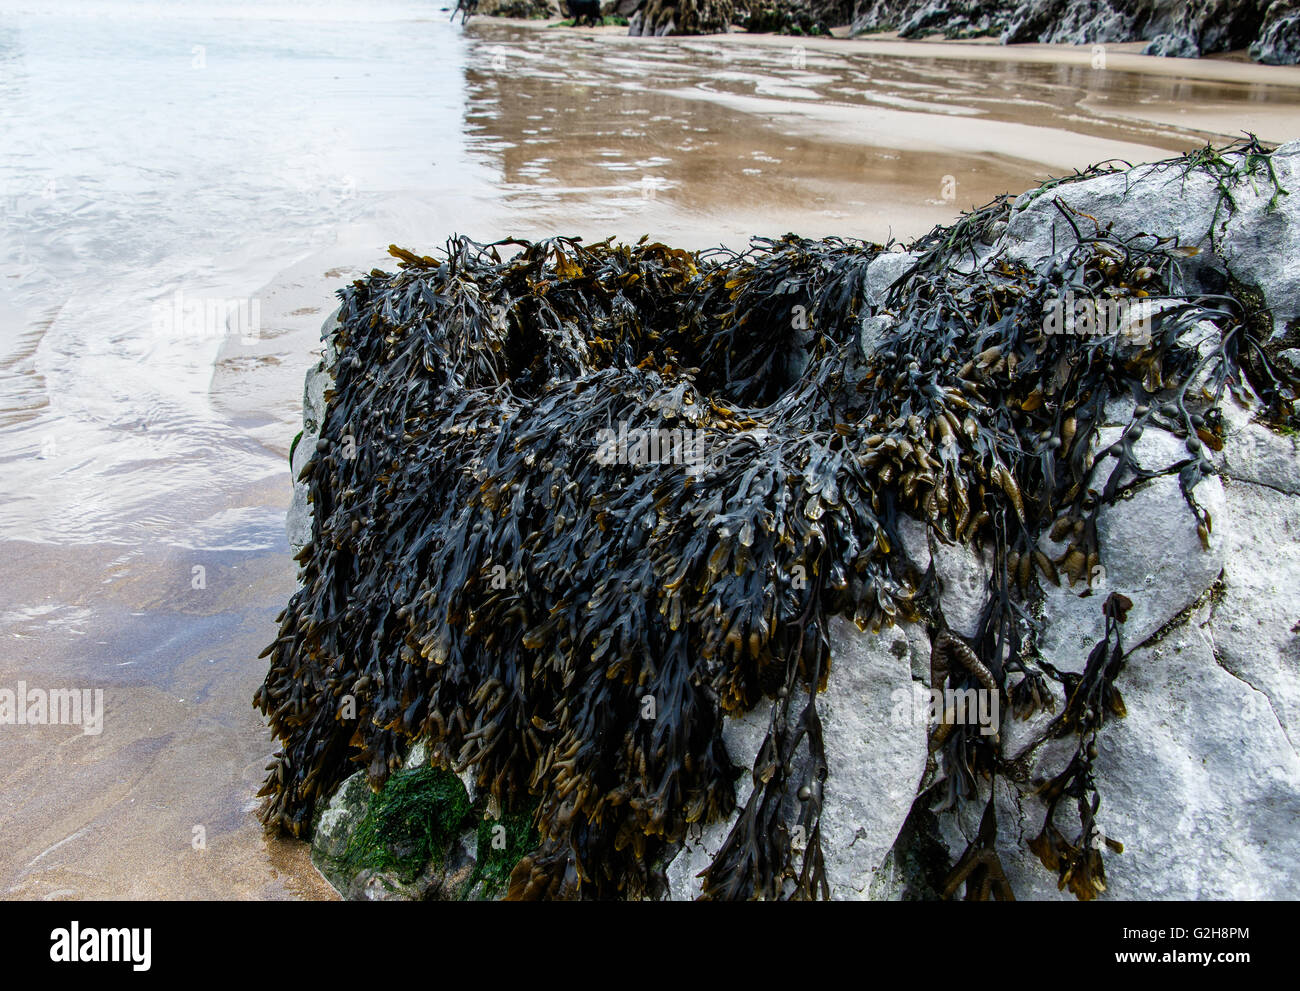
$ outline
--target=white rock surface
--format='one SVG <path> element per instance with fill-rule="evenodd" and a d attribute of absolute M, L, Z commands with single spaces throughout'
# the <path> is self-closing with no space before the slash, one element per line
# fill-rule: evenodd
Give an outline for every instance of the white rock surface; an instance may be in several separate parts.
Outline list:
<path fill-rule="evenodd" d="M 933 561 L 941 587 L 940 603 L 950 628 L 962 636 L 971 637 L 976 634 L 992 574 L 992 557 L 982 548 L 970 545 L 946 543 L 930 534 L 926 525 L 908 517 L 901 517 L 898 526 L 900 539 L 907 554 L 923 573 Z"/>
<path fill-rule="evenodd" d="M 1214 177 L 1199 169 L 1185 175 L 1181 167 L 1141 166 L 1130 172 L 1118 173 L 1021 194 L 1013 204 L 1007 232 L 1007 257 L 1028 265 L 1076 243 L 1069 222 L 1053 201 L 1112 224 L 1114 236 L 1124 239 L 1147 233 L 1176 237 L 1179 244 L 1201 249 L 1183 268 L 1194 282 L 1204 268 L 1230 273 L 1247 285 L 1260 286 L 1279 330 L 1300 316 L 1300 256 L 1282 246 L 1300 244 L 1300 195 L 1280 196 L 1270 211 L 1274 187 L 1263 169 L 1249 181 L 1233 186 L 1234 209 L 1229 208 Z M 1300 189 L 1300 140 L 1280 147 L 1271 157 L 1278 184 L 1284 189 Z M 1082 216 L 1074 219 L 1084 234 L 1091 233 L 1091 222 Z"/>
<path fill-rule="evenodd" d="M 1222 592 L 1214 601 L 1211 633 L 1218 664 L 1261 693 L 1268 699 L 1293 747 L 1300 748 L 1300 505 L 1300 499 L 1250 482 L 1230 481 L 1228 507 L 1223 521 L 1226 549 Z"/>
<path fill-rule="evenodd" d="M 850 622 L 837 618 L 831 622 L 832 666 L 827 691 L 818 698 L 818 711 L 823 722 L 828 768 L 821 825 L 826 874 L 834 899 L 862 899 L 909 813 L 925 768 L 926 730 L 924 723 L 898 723 L 892 718 L 896 691 L 911 693 L 913 666 L 928 665 L 929 645 L 924 632 L 914 627 L 887 629 L 878 636 L 859 632 Z M 667 868 L 671 899 L 680 900 L 698 898 L 703 883 L 695 876 L 709 865 L 734 825 L 735 815 L 728 822 L 709 825 L 694 833 Z M 742 807 L 752 790 L 750 768 L 768 728 L 770 705 L 761 704 L 739 719 L 728 719 L 723 738 L 730 754 L 745 769 L 737 783 L 738 806 Z"/>
<path fill-rule="evenodd" d="M 1209 619 L 1208 604 L 1158 642 L 1134 652 L 1117 682 L 1129 711 L 1127 718 L 1108 723 L 1100 733 L 1097 784 L 1102 803 L 1097 818 L 1105 834 L 1124 843 L 1124 853 L 1104 852 L 1108 900 L 1161 899 L 1292 899 L 1300 881 L 1300 762 L 1266 697 L 1217 664 L 1204 625 Z M 1046 808 L 1035 798 L 999 785 L 999 855 L 1017 897 L 1074 900 L 1071 892 L 1058 892 L 1054 878 L 1024 845 L 1040 831 Z M 945 833 L 955 858 L 977 825 L 980 808 L 970 805 L 959 827 L 948 812 Z M 1033 772 L 1044 776 L 1061 771 L 1068 752 L 1057 743 Z M 1079 824 L 1071 808 L 1058 810 L 1058 824 L 1071 840 Z"/>
<path fill-rule="evenodd" d="M 296 554 L 311 539 L 312 513 L 306 484 L 298 480 L 299 475 L 314 453 L 326 411 L 325 392 L 332 385 L 333 378 L 331 370 L 333 356 L 332 339 L 338 325 L 338 309 L 325 322 L 322 328 L 322 338 L 326 343 L 326 357 L 311 368 L 305 376 L 303 406 L 303 432 L 291 458 L 291 469 L 294 487 L 292 501 L 286 517 L 286 532 L 292 555 Z"/>
<path fill-rule="evenodd" d="M 829 772 L 825 785 L 821 824 L 826 872 L 833 899 L 862 899 L 906 819 L 925 770 L 927 726 L 922 722 L 898 721 L 894 718 L 897 693 L 912 693 L 914 665 L 929 663 L 929 641 L 921 628 L 897 626 L 876 636 L 860 632 L 848 621 L 837 618 L 831 622 L 832 666 L 827 692 L 819 699 L 818 710 L 822 718 Z"/>
<path fill-rule="evenodd" d="M 1047 584 L 1043 613 L 1045 632 L 1039 643 L 1047 660 L 1062 670 L 1082 672 L 1087 656 L 1105 629 L 1101 605 L 1113 590 L 1130 597 L 1133 604 L 1123 631 L 1126 648 L 1144 642 L 1199 598 L 1221 576 L 1227 543 L 1223 485 L 1217 477 L 1204 478 L 1194 491 L 1197 502 L 1211 514 L 1214 527 L 1209 550 L 1204 550 L 1196 533 L 1196 520 L 1181 491 L 1176 474 L 1148 481 L 1129 496 L 1099 511 L 1098 536 L 1103 577 L 1092 584 L 1092 594 L 1083 598 L 1083 583 L 1071 590 L 1064 575 L 1060 588 Z M 1181 441 L 1162 430 L 1149 427 L 1134 448 L 1139 464 L 1150 471 L 1188 457 Z M 1100 488 L 1116 463 L 1108 456 L 1098 460 L 1094 488 Z M 1102 445 L 1108 445 L 1120 433 L 1103 434 Z"/>
<path fill-rule="evenodd" d="M 867 300 L 874 308 L 881 305 L 890 286 L 915 263 L 919 256 L 918 252 L 892 251 L 879 254 L 867 267 L 865 291 Z"/>

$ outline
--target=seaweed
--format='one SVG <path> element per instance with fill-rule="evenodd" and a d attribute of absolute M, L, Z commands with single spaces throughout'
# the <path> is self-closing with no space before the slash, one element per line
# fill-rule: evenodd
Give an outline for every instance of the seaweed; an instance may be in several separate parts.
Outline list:
<path fill-rule="evenodd" d="M 659 870 L 693 824 L 737 818 L 704 878 L 706 898 L 814 899 L 828 896 L 819 827 L 827 765 L 816 696 L 833 675 L 828 619 L 839 614 L 872 632 L 899 621 L 926 622 L 940 681 L 1003 693 L 1019 714 L 1051 704 L 1050 679 L 1067 687 L 1068 704 L 1051 731 L 1076 733 L 1083 748 L 1049 797 L 1094 795 L 1089 745 L 1113 690 L 1113 651 L 1077 684 L 1038 655 L 1032 605 L 1044 581 L 1090 584 L 1099 558 L 1096 520 L 1100 508 L 1156 476 L 1178 473 L 1191 519 L 1206 541 L 1213 523 L 1193 497 L 1223 426 L 1217 409 L 1227 388 L 1253 387 L 1290 423 L 1289 398 L 1240 359 L 1258 346 L 1258 331 L 1237 296 L 1172 296 L 1185 250 L 1151 237 L 1124 242 L 1059 203 L 1078 239 L 1039 271 L 1010 265 L 987 247 L 1011 210 L 1005 197 L 912 245 L 921 255 L 874 306 L 866 295 L 866 268 L 890 246 L 845 239 L 756 238 L 746 251 L 683 252 L 658 243 L 451 239 L 436 257 L 392 247 L 398 271 L 375 271 L 342 290 L 334 379 L 316 452 L 301 474 L 313 504 L 312 541 L 300 551 L 301 586 L 287 605 L 256 702 L 284 744 L 262 791 L 266 826 L 303 836 L 317 801 L 359 764 L 379 789 L 411 739 L 427 739 L 433 764 L 469 773 L 501 816 L 528 814 L 538 840 L 510 871 L 507 898 L 655 897 L 664 889 Z M 943 618 L 933 565 L 922 574 L 898 539 L 902 516 L 924 520 L 936 542 L 990 544 L 997 564 L 978 634 L 967 643 Z M 1137 296 L 1165 301 L 1149 338 L 1047 335 L 1045 307 L 1069 291 L 1093 301 Z M 959 724 L 934 744 L 946 806 L 973 799 L 980 779 L 1010 774 L 996 738 Z M 723 718 L 765 704 L 771 712 L 744 809 L 736 810 L 733 765 L 722 739 Z M 990 821 L 947 894 L 1011 896 L 992 849 L 997 815 Z M 1045 863 L 1068 864 L 1071 889 L 1086 898 L 1104 881 L 1091 846 L 1079 857 L 1047 828 Z M 1184 437 L 1188 456 L 1157 471 L 1137 466 L 1131 447 L 1147 428 Z M 1093 448 L 1108 402 L 1132 395 L 1137 409 L 1104 464 Z M 879 315 L 892 324 L 868 346 L 862 321 Z M 1069 545 L 1055 561 L 1039 548 L 1048 532 Z"/>
<path fill-rule="evenodd" d="M 1226 148 L 1218 149 L 1209 144 L 1189 152 L 1176 161 L 1173 166 L 1184 178 L 1194 171 L 1211 175 L 1215 180 L 1219 193 L 1215 211 L 1207 235 L 1212 239 L 1221 214 L 1225 207 L 1229 215 L 1237 213 L 1238 207 L 1232 188 L 1247 180 L 1255 189 L 1255 179 L 1262 171 L 1273 189 L 1265 209 L 1268 214 L 1275 211 L 1281 197 L 1289 195 L 1289 191 L 1282 188 L 1273 166 L 1270 151 L 1253 133 L 1247 132 L 1245 138 Z"/>
<path fill-rule="evenodd" d="M 1100 850 L 1103 843 L 1116 852 L 1123 852 L 1123 844 L 1102 834 L 1095 818 L 1101 803 L 1096 786 L 1093 765 L 1099 754 L 1095 737 L 1109 715 L 1121 718 L 1128 714 L 1114 682 L 1126 661 L 1120 629 L 1133 602 L 1120 593 L 1111 593 L 1104 607 L 1106 626 L 1104 637 L 1094 647 L 1080 676 L 1066 676 L 1067 702 L 1064 711 L 1049 725 L 1048 734 L 1057 738 L 1072 733 L 1077 739 L 1076 749 L 1065 768 L 1037 789 L 1047 808 L 1041 832 L 1027 844 L 1047 869 L 1059 872 L 1058 888 L 1069 887 L 1079 900 L 1090 900 L 1105 889 L 1105 872 Z M 1072 842 L 1067 840 L 1055 821 L 1059 804 L 1066 797 L 1075 799 L 1081 830 Z"/>
<path fill-rule="evenodd" d="M 483 897 L 493 897 L 505 891 L 511 874 L 517 864 L 537 847 L 540 838 L 533 821 L 535 808 L 527 807 L 517 812 L 503 815 L 499 820 L 486 813 L 478 824 L 476 866 L 469 888 L 480 882 Z"/>
<path fill-rule="evenodd" d="M 950 900 L 964 884 L 966 892 L 965 901 L 985 901 L 991 897 L 1001 901 L 1015 901 L 1014 893 L 1006 877 L 999 857 L 996 852 L 997 822 L 994 796 L 990 794 L 975 840 L 967 848 L 945 881 L 941 897 Z"/>
<path fill-rule="evenodd" d="M 364 817 L 352 835 L 342 859 L 349 869 L 395 869 L 407 882 L 431 861 L 437 863 L 470 812 L 470 802 L 461 781 L 444 769 L 420 767 L 401 770 L 392 775 L 371 802 Z"/>

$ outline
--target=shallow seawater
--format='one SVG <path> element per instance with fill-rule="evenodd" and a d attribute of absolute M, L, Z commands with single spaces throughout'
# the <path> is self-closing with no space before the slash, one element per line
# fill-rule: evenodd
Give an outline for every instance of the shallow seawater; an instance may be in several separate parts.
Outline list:
<path fill-rule="evenodd" d="M 435 3 L 0 2 L 0 687 L 104 689 L 104 728 L 0 725 L 0 894 L 12 897 L 321 897 L 329 894 L 298 845 L 262 838 L 252 799 L 273 744 L 250 703 L 265 666 L 257 658 L 295 581 L 282 526 L 290 488 L 286 457 L 300 415 L 301 383 L 337 288 L 382 260 L 389 241 L 429 252 L 455 230 L 483 240 L 512 235 L 652 236 L 690 247 L 742 246 L 751 233 L 910 238 L 997 194 L 1107 158 L 1154 159 L 1205 141 L 1178 112 L 1202 104 L 1220 119 L 1300 120 L 1296 74 L 1282 69 L 1274 83 L 1199 80 L 1046 62 L 883 55 L 786 39 L 642 39 L 477 19 L 462 29 Z"/>

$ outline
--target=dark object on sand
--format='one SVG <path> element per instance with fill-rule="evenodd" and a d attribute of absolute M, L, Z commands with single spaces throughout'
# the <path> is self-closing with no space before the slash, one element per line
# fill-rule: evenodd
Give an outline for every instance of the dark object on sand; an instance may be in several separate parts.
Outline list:
<path fill-rule="evenodd" d="M 565 0 L 567 9 L 574 22 L 574 26 L 580 26 L 585 22 L 593 27 L 599 26 L 603 23 L 600 0 Z"/>
<path fill-rule="evenodd" d="M 462 24 L 466 23 L 470 17 L 476 13 L 479 5 L 479 0 L 457 0 L 457 5 L 453 10 L 450 20 L 454 21 L 456 14 L 463 12 L 462 20 Z"/>

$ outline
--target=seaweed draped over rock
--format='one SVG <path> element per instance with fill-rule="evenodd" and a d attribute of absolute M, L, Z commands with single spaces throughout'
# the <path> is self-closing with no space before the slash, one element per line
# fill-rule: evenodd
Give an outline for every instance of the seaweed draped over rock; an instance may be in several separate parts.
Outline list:
<path fill-rule="evenodd" d="M 1124 712 L 1112 682 L 1122 663 L 1123 596 L 1106 601 L 1107 634 L 1081 675 L 1059 672 L 1036 651 L 1032 604 L 1038 577 L 1088 581 L 1098 558 L 1096 513 L 1142 478 L 1176 472 L 1203 540 L 1214 524 L 1192 493 L 1221 429 L 1215 407 L 1247 374 L 1275 417 L 1290 417 L 1292 397 L 1259 345 L 1264 329 L 1248 298 L 1175 296 L 1157 308 L 1148 340 L 1130 334 L 1048 335 L 1043 326 L 1053 299 L 1166 298 L 1189 251 L 1151 236 L 1123 242 L 1063 205 L 1079 243 L 1035 271 L 989 255 L 1010 207 L 1005 197 L 922 239 L 883 299 L 868 295 L 868 269 L 889 247 L 847 240 L 758 239 L 743 253 L 556 239 L 483 245 L 455 237 L 437 258 L 395 249 L 399 272 L 374 272 L 343 290 L 332 389 L 316 453 L 303 472 L 313 508 L 312 542 L 300 552 L 302 586 L 289 602 L 257 702 L 284 745 L 263 788 L 267 826 L 306 834 L 316 803 L 360 763 L 377 789 L 414 738 L 427 738 L 434 762 L 469 772 L 506 813 L 536 801 L 541 844 L 513 871 L 510 898 L 660 895 L 659 866 L 692 823 L 721 819 L 735 811 L 734 771 L 721 737 L 724 715 L 770 704 L 769 730 L 752 769 L 755 788 L 704 879 L 709 898 L 825 896 L 818 828 L 826 766 L 815 694 L 833 674 L 826 621 L 837 613 L 870 630 L 901 620 L 924 620 L 935 644 L 936 683 L 1004 692 L 1021 715 L 1043 704 L 1046 678 L 1063 683 L 1068 704 L 1045 732 L 1078 738 L 1074 760 L 1047 788 L 1050 810 L 1034 852 L 1084 899 L 1103 887 L 1092 780 L 1093 738 L 1106 717 Z M 978 635 L 969 643 L 946 629 L 932 567 L 923 573 L 904 551 L 897 526 L 903 513 L 927 522 L 936 540 L 990 543 L 997 567 Z M 958 724 L 940 739 L 949 802 L 973 797 L 976 777 L 1005 771 L 995 738 Z M 955 868 L 949 894 L 1010 896 L 995 853 L 992 800 L 978 838 Z M 1108 399 L 1136 398 L 1108 481 L 1092 487 L 1093 442 Z M 1145 427 L 1184 436 L 1188 455 L 1157 473 L 1136 468 L 1131 449 Z M 1083 830 L 1071 840 L 1053 822 L 1058 801 L 1076 798 Z M 1038 547 L 1047 530 L 1069 547 L 1053 562 Z"/>

